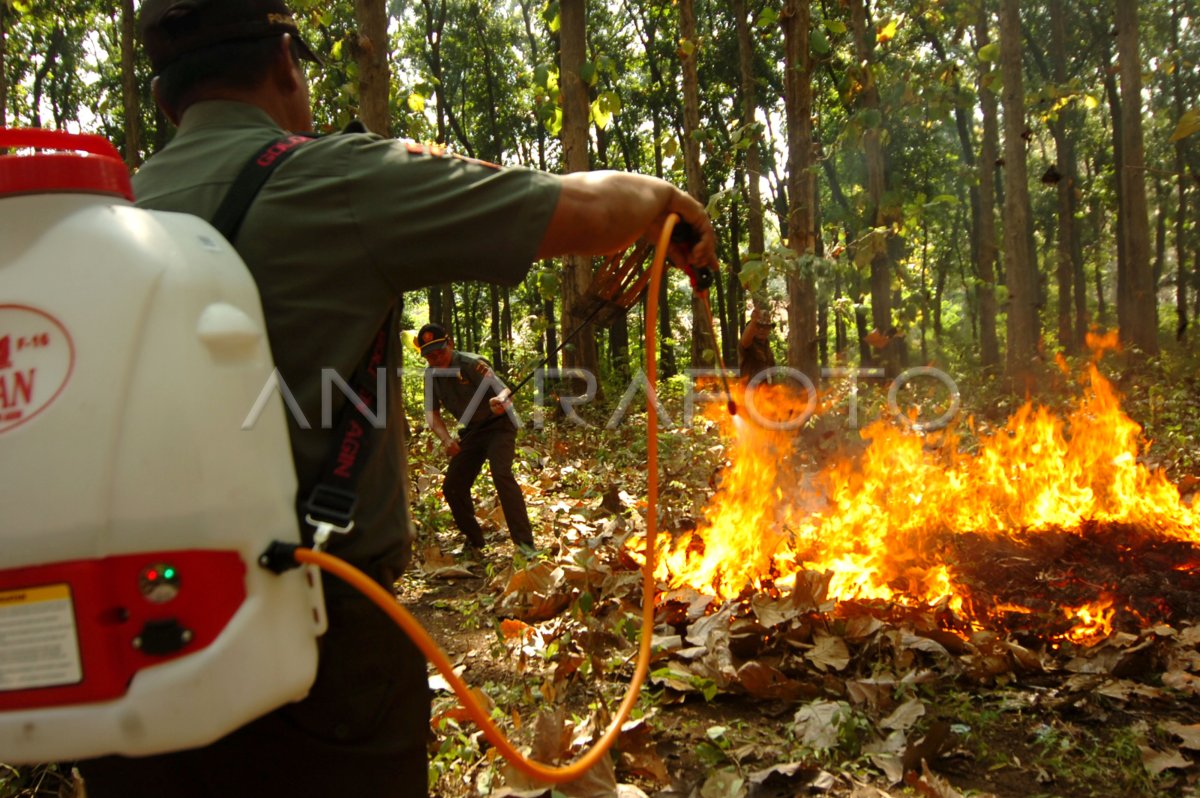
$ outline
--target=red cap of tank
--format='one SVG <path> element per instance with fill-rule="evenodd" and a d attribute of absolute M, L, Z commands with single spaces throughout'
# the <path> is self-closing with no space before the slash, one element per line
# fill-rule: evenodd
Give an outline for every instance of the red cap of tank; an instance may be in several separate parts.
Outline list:
<path fill-rule="evenodd" d="M 55 192 L 96 193 L 120 197 L 133 201 L 133 194 L 128 171 L 118 152 L 106 138 L 95 135 L 36 129 L 14 129 L 0 128 L 0 150 L 26 148 L 57 151 L 52 153 L 39 152 L 27 155 L 0 155 L 0 197 L 18 194 L 35 194 Z"/>

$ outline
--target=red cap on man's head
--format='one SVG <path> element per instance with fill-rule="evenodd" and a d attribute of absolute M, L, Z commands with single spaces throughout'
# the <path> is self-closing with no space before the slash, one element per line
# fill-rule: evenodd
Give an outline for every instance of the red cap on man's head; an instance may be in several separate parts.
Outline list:
<path fill-rule="evenodd" d="M 302 58 L 321 64 L 319 59 L 301 38 L 294 17 L 283 0 L 146 0 L 141 5 L 138 22 L 140 38 L 156 74 L 186 54 L 223 43 L 258 39 L 289 33 L 296 42 Z"/>

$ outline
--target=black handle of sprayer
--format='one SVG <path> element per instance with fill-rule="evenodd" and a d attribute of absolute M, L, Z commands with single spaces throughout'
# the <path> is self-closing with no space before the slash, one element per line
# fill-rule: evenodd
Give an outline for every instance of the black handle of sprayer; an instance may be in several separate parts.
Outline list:
<path fill-rule="evenodd" d="M 693 291 L 698 293 L 705 291 L 712 285 L 715 279 L 715 272 L 710 267 L 694 267 L 685 262 L 679 265 L 689 278 Z M 671 241 L 682 248 L 688 253 L 699 240 L 699 234 L 687 223 L 683 221 L 678 221 L 672 230 Z"/>

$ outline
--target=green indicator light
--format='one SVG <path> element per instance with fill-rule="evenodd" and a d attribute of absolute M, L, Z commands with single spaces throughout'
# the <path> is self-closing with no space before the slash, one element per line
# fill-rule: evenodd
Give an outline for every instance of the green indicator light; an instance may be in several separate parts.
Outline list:
<path fill-rule="evenodd" d="M 175 568 L 169 567 L 163 570 L 163 578 L 169 580 L 173 579 L 176 574 Z"/>

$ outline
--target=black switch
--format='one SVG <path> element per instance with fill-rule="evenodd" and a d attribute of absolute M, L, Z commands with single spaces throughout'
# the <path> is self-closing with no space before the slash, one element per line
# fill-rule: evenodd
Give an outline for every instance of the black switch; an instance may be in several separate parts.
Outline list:
<path fill-rule="evenodd" d="M 134 647 L 147 655 L 156 656 L 163 656 L 177 652 L 187 645 L 193 638 L 192 632 L 180 625 L 177 619 L 171 619 L 147 621 L 140 633 L 133 641 Z"/>

